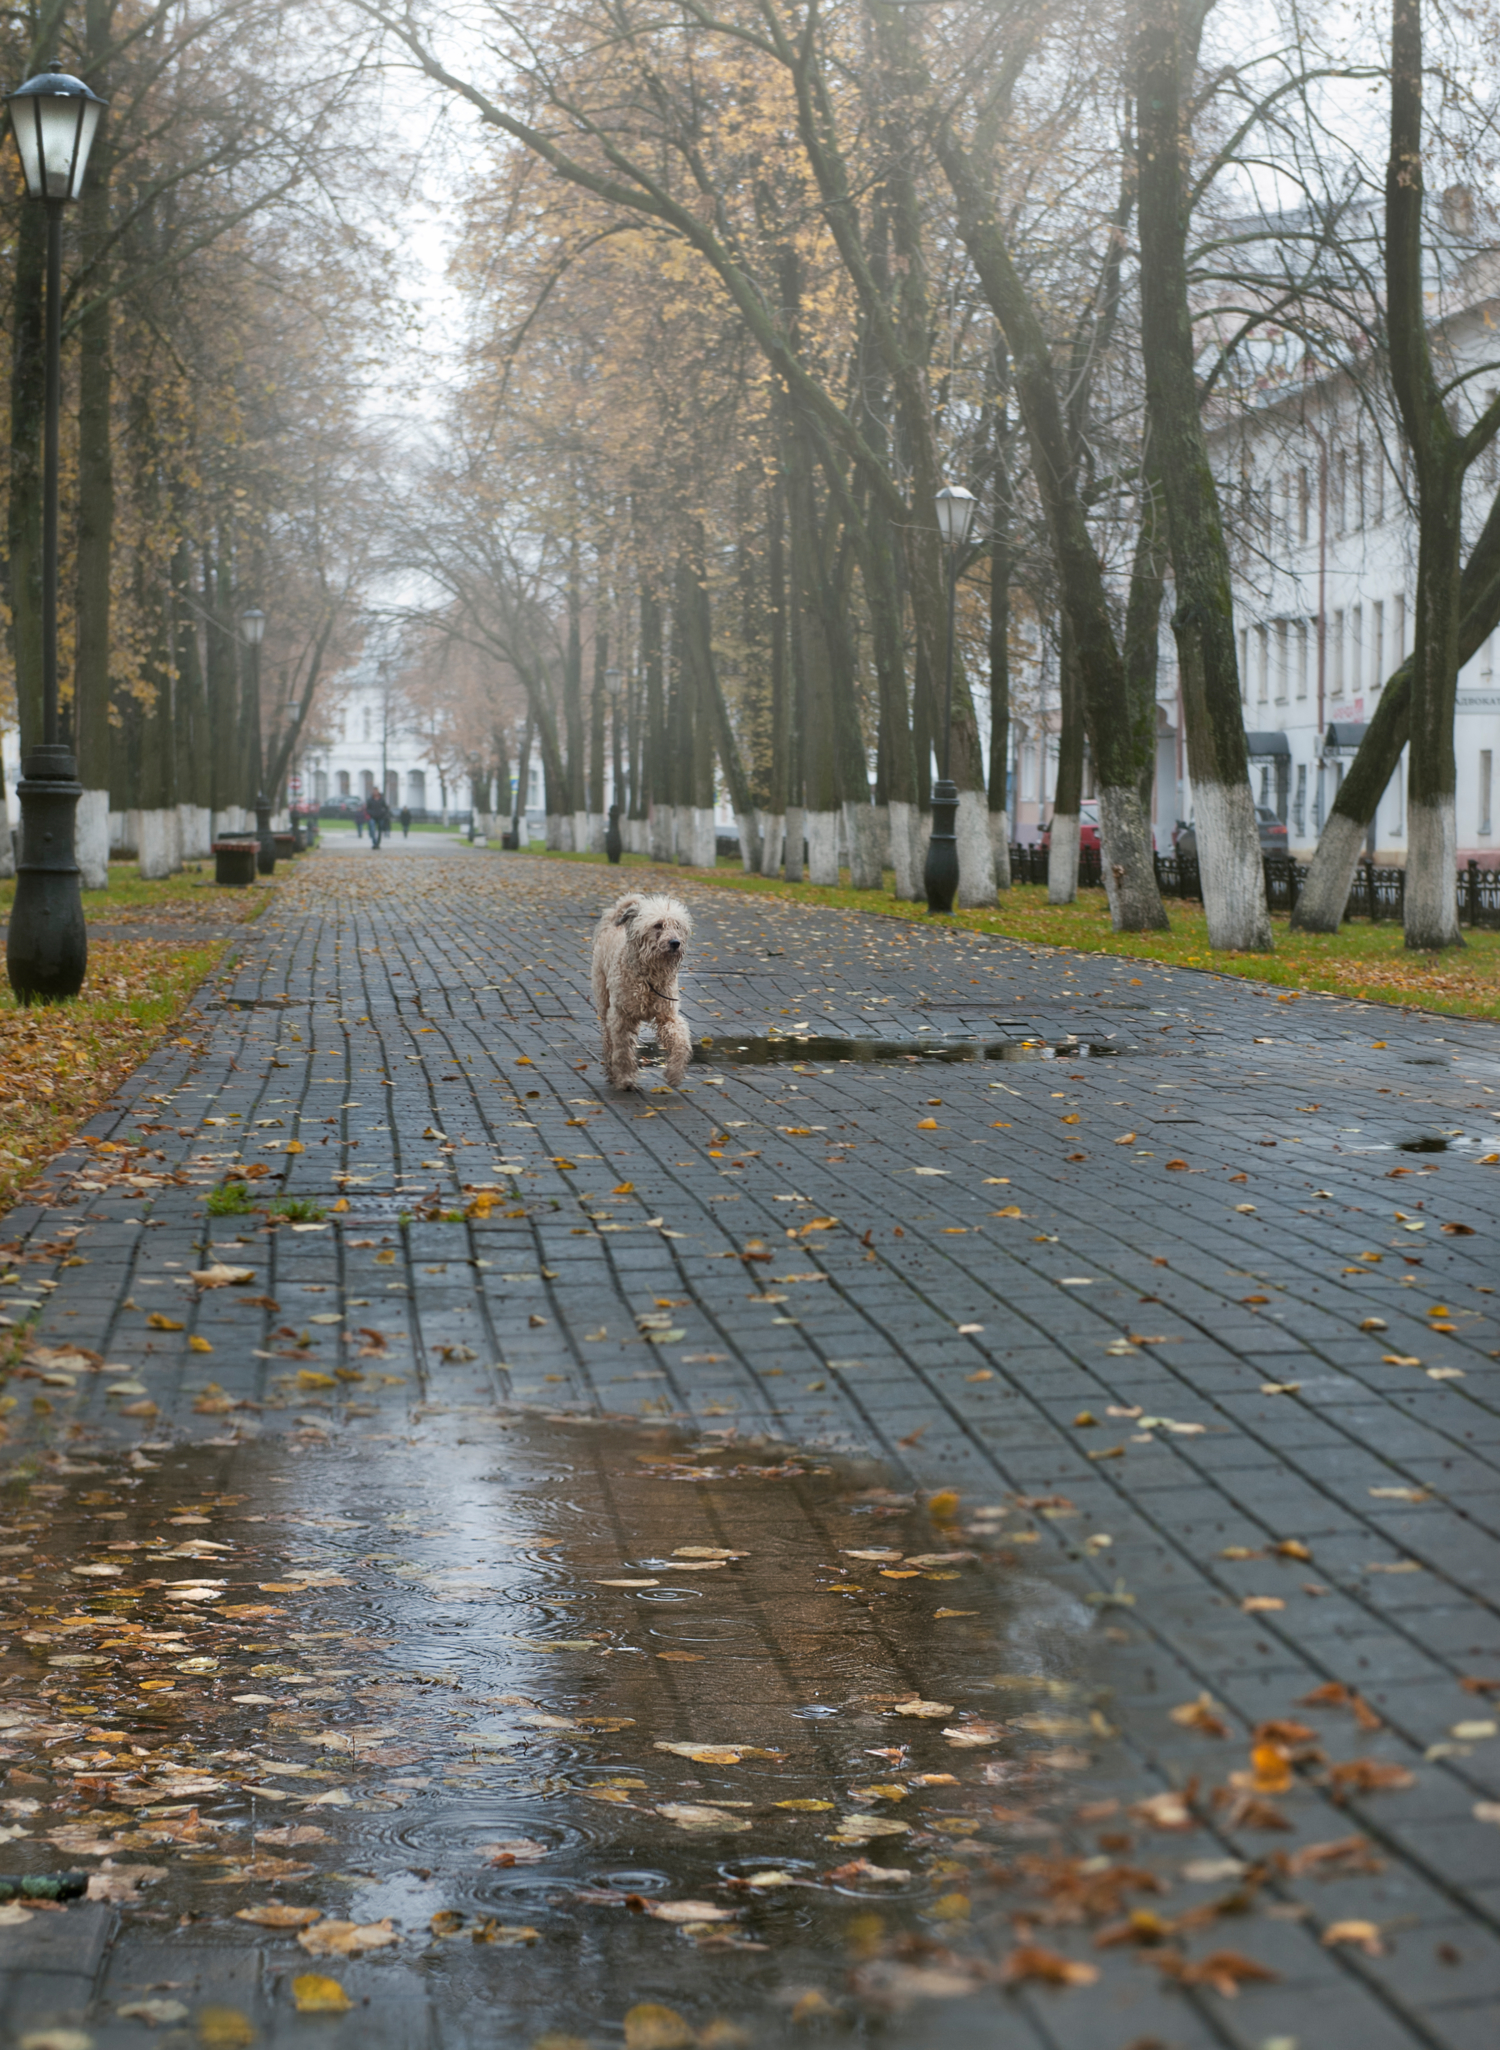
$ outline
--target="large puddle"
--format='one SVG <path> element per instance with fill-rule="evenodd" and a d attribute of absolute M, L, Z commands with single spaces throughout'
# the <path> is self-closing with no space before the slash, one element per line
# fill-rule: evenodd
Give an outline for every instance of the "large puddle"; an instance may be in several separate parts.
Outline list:
<path fill-rule="evenodd" d="M 84 1458 L 5 1488 L 0 1564 L 13 1631 L 0 1660 L 1 1868 L 13 1881 L 70 1875 L 61 1890 L 121 1904 L 102 1994 L 88 2010 L 33 2018 L 82 2028 L 93 2043 L 138 2042 L 152 2019 L 176 2042 L 427 2042 L 434 2011 L 445 2043 L 731 2047 L 802 2039 L 817 2021 L 856 2041 L 990 2043 L 1019 1869 L 1048 1870 L 1106 1724 L 1082 1659 L 1091 1614 L 1031 1569 L 1040 1518 L 1070 1513 L 1064 1502 L 913 1500 L 872 1473 L 729 1443 L 704 1450 L 625 1429 L 524 1421 L 473 1442 L 382 1442 L 377 1459 L 317 1445 L 235 1444 Z M 6 1962 L 93 1907 L 12 1899 L 0 1912 Z"/>
<path fill-rule="evenodd" d="M 1107 1041 L 1064 1040 L 995 1040 L 928 1038 L 894 1039 L 787 1034 L 699 1039 L 694 1046 L 692 1060 L 700 1064 L 763 1065 L 781 1063 L 920 1060 L 946 1062 L 1079 1060 L 1119 1057 L 1126 1049 Z"/>

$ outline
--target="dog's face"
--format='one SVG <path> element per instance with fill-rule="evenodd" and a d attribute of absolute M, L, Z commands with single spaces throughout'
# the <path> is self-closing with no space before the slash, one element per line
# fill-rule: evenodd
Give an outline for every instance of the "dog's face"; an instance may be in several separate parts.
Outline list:
<path fill-rule="evenodd" d="M 643 898 L 629 897 L 622 899 L 616 910 L 616 923 L 626 929 L 632 950 L 641 961 L 670 965 L 680 959 L 692 931 L 692 918 L 683 904 L 667 895 Z"/>

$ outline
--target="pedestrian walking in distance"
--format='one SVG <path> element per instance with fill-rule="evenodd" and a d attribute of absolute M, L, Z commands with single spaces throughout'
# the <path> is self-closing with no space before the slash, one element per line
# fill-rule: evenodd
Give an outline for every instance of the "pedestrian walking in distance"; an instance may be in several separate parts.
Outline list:
<path fill-rule="evenodd" d="M 412 815 L 409 806 L 402 806 L 399 815 L 399 822 L 403 838 L 408 838 L 412 822 Z"/>

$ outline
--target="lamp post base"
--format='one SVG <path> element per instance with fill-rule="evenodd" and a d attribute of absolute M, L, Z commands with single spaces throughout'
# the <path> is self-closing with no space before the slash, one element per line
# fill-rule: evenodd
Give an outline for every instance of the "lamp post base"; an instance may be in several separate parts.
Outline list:
<path fill-rule="evenodd" d="M 27 756 L 17 791 L 21 809 L 21 852 L 7 941 L 7 968 L 12 989 L 21 1004 L 75 998 L 84 983 L 87 966 L 87 935 L 81 900 L 81 877 L 75 856 L 75 813 L 82 791 L 71 750 L 60 746 L 38 746 Z"/>
<path fill-rule="evenodd" d="M 932 828 L 924 868 L 924 884 L 929 912 L 945 914 L 952 911 L 959 884 L 959 864 L 955 825 L 958 796 L 956 785 L 950 780 L 942 779 L 934 784 L 932 790 Z"/>
<path fill-rule="evenodd" d="M 268 876 L 274 873 L 277 856 L 275 839 L 271 829 L 271 807 L 269 801 L 262 792 L 256 796 L 254 809 L 256 813 L 258 846 L 257 867 L 261 875 Z"/>
<path fill-rule="evenodd" d="M 623 851 L 623 841 L 620 826 L 618 805 L 611 805 L 608 814 L 608 822 L 604 845 L 608 861 L 612 865 L 618 865 Z"/>

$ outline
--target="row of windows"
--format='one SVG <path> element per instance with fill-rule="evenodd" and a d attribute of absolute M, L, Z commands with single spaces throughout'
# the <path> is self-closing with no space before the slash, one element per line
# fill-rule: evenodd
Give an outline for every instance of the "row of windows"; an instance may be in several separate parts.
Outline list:
<path fill-rule="evenodd" d="M 1406 654 L 1406 596 L 1398 595 L 1388 604 L 1382 600 L 1333 610 L 1328 617 L 1324 654 L 1326 692 L 1332 699 L 1377 692 Z M 1316 693 L 1318 653 L 1318 621 L 1312 617 L 1278 619 L 1240 630 L 1239 662 L 1242 699 L 1247 705 L 1304 700 Z"/>
<path fill-rule="evenodd" d="M 328 802 L 331 797 L 347 798 L 357 793 L 350 772 L 316 770 L 313 776 L 313 798 L 318 803 Z M 414 770 L 407 773 L 405 802 L 413 809 L 426 809 L 425 772 Z M 399 771 L 389 770 L 385 779 L 386 802 L 394 807 L 400 807 L 402 780 Z M 358 771 L 357 794 L 367 801 L 377 788 L 377 778 L 370 770 Z"/>

